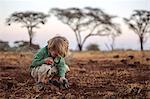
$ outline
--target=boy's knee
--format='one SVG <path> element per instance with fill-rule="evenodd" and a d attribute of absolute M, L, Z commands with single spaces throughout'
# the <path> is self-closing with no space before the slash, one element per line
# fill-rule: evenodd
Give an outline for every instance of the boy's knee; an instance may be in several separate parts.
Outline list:
<path fill-rule="evenodd" d="M 44 76 L 48 76 L 51 75 L 51 66 L 49 65 L 44 64 L 40 66 L 32 69 L 31 71 L 31 75 L 33 78 L 37 78 L 38 80 L 43 79 Z M 48 75 L 47 73 L 48 71 Z"/>
<path fill-rule="evenodd" d="M 51 76 L 52 70 L 52 66 L 50 65 L 43 64 L 41 70 L 42 71 L 42 75 L 46 75 L 47 77 Z"/>
<path fill-rule="evenodd" d="M 31 73 L 30 73 L 33 78 L 37 77 L 38 73 L 38 72 L 37 68 L 33 68 L 31 71 Z"/>

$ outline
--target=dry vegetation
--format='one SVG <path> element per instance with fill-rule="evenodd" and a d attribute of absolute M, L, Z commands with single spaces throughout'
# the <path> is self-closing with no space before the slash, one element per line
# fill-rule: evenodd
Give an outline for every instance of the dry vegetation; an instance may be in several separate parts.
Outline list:
<path fill-rule="evenodd" d="M 91 99 L 96 98 L 101 99 L 118 99 L 123 98 L 127 99 L 131 98 L 136 99 L 141 99 L 150 98 L 150 76 L 149 78 L 150 72 L 150 52 L 148 51 L 143 53 L 136 51 L 128 51 L 126 52 L 81 52 L 83 53 L 76 52 L 72 53 L 68 61 L 71 71 L 67 75 L 70 84 L 70 88 L 66 90 L 61 90 L 56 87 L 52 85 L 46 85 L 47 87 L 42 92 L 37 92 L 34 87 L 34 82 L 30 75 L 29 70 L 29 66 L 32 60 L 34 54 L 29 52 L 24 53 L 20 52 L 21 53 L 9 52 L 0 52 L 0 98 L 21 99 L 21 98 L 30 99 L 55 99 L 59 98 L 59 99 L 63 98 L 68 99 Z"/>

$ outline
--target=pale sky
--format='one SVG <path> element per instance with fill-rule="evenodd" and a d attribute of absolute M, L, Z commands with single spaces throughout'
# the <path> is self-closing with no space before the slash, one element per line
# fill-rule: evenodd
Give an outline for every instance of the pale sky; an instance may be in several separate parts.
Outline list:
<path fill-rule="evenodd" d="M 21 28 L 21 24 L 15 24 L 15 23 L 8 27 L 5 23 L 5 19 L 12 13 L 18 11 L 38 11 L 43 12 L 47 14 L 50 9 L 55 7 L 62 8 L 76 7 L 83 8 L 88 6 L 93 7 L 95 7 L 103 9 L 106 13 L 119 16 L 117 22 L 121 24 L 122 30 L 122 35 L 116 39 L 116 43 L 115 48 L 135 49 L 139 49 L 140 48 L 138 38 L 132 31 L 128 29 L 128 28 L 123 22 L 122 18 L 124 17 L 128 18 L 132 13 L 133 10 L 138 9 L 150 10 L 150 0 L 0 0 L 0 40 L 8 41 L 12 45 L 13 41 L 24 40 L 28 41 L 29 39 L 28 34 L 26 30 L 26 28 Z M 53 16 L 49 18 L 48 17 L 48 21 L 45 25 L 41 25 L 40 29 L 35 29 L 36 33 L 34 38 L 33 39 L 33 43 L 38 44 L 42 47 L 44 47 L 49 39 L 57 35 L 61 35 L 67 37 L 70 43 L 70 48 L 73 49 L 77 49 L 77 46 L 75 36 L 72 30 L 66 25 L 65 25 L 58 20 L 54 17 Z M 100 48 L 100 49 L 105 50 L 107 49 L 105 45 L 110 43 L 110 38 L 104 37 L 90 37 L 86 42 L 84 47 L 86 47 L 88 44 L 93 43 L 99 44 Z M 144 47 L 146 49 L 150 49 L 150 40 L 148 40 Z"/>

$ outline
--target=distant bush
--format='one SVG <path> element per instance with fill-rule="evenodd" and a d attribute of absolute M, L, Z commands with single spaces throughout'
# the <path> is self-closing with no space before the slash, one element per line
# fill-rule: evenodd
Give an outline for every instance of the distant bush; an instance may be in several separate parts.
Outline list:
<path fill-rule="evenodd" d="M 6 51 L 10 49 L 10 47 L 8 43 L 9 42 L 1 41 L 0 39 L 0 51 Z"/>
<path fill-rule="evenodd" d="M 135 51 L 132 49 L 126 49 L 126 51 Z"/>
<path fill-rule="evenodd" d="M 89 45 L 85 48 L 89 51 L 99 51 L 100 50 L 98 45 L 96 44 L 91 44 Z"/>
<path fill-rule="evenodd" d="M 14 47 L 10 47 L 8 43 L 9 42 L 3 41 L 0 40 L 0 51 L 18 51 L 16 52 L 21 51 L 36 51 L 40 48 L 39 45 L 35 44 L 33 44 L 29 46 L 29 42 L 23 41 L 18 41 L 14 42 L 15 44 L 15 46 Z"/>
<path fill-rule="evenodd" d="M 29 42 L 25 41 L 16 41 L 14 42 L 16 46 L 16 47 L 13 48 L 17 51 L 35 51 L 39 49 L 40 48 L 39 45 L 35 44 L 33 44 L 29 45 Z"/>
<path fill-rule="evenodd" d="M 38 50 L 40 48 L 39 45 L 35 44 L 31 44 L 29 47 L 29 42 L 25 41 L 15 41 L 14 43 L 16 44 L 18 48 L 32 48 L 36 50 Z"/>

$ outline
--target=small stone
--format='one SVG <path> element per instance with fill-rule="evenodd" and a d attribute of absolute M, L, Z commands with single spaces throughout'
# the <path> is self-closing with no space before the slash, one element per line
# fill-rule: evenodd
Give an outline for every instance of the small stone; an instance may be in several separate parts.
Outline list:
<path fill-rule="evenodd" d="M 132 55 L 128 55 L 129 60 L 130 59 L 133 59 L 135 57 Z"/>
<path fill-rule="evenodd" d="M 127 60 L 126 59 L 122 59 L 120 62 L 124 63 L 122 64 L 127 64 Z"/>
<path fill-rule="evenodd" d="M 146 61 L 150 61 L 150 58 L 146 58 Z"/>
<path fill-rule="evenodd" d="M 119 58 L 119 55 L 115 55 L 115 56 L 112 57 L 114 58 Z"/>
<path fill-rule="evenodd" d="M 75 95 L 73 95 L 70 93 L 69 93 L 64 97 L 67 99 L 75 99 Z"/>

